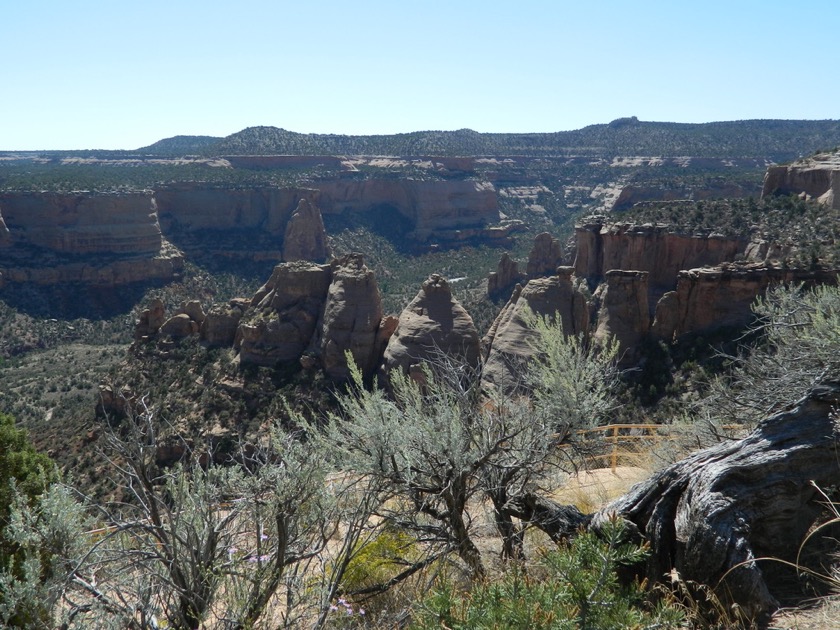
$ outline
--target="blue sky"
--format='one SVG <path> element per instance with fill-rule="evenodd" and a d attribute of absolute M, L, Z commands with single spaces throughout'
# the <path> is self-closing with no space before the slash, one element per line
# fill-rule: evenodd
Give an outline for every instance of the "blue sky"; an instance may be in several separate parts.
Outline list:
<path fill-rule="evenodd" d="M 167 0 L 0 0 L 0 150 L 79 149 L 134 149 L 177 134 L 225 136 L 250 126 L 269 125 L 306 133 L 380 134 L 432 129 L 470 128 L 482 132 L 567 131 L 633 114 L 643 120 L 697 122 L 759 118 L 840 119 L 840 85 L 835 30 L 840 21 L 838 0 L 665 2 L 585 0 L 428 1 L 330 0 Z"/>

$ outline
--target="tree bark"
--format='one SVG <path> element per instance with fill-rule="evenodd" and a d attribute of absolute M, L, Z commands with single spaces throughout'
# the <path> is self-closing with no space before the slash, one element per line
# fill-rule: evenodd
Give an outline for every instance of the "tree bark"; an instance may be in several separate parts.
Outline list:
<path fill-rule="evenodd" d="M 779 600 L 791 585 L 785 581 L 796 574 L 780 563 L 762 558 L 775 558 L 795 563 L 800 547 L 815 523 L 826 514 L 824 500 L 817 488 L 835 491 L 840 483 L 840 447 L 837 411 L 840 407 L 840 382 L 827 382 L 812 389 L 808 395 L 787 410 L 763 420 L 749 436 L 700 451 L 652 476 L 594 515 L 588 527 L 594 531 L 613 514 L 624 519 L 631 531 L 650 544 L 651 553 L 642 574 L 652 582 L 662 582 L 677 572 L 683 581 L 709 585 L 724 604 L 737 604 L 745 618 L 763 624 L 779 607 Z M 579 524 L 562 525 L 565 506 L 553 506 L 543 500 L 532 504 L 543 509 L 519 510 L 523 517 L 537 525 L 552 523 L 551 538 L 573 535 Z"/>

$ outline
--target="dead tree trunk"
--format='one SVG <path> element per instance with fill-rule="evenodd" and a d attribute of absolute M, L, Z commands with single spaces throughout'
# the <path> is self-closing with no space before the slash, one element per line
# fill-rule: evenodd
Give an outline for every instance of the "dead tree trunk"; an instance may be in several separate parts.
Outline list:
<path fill-rule="evenodd" d="M 776 558 L 793 562 L 807 533 L 825 513 L 824 501 L 816 486 L 836 490 L 840 482 L 840 420 L 840 382 L 823 383 L 788 410 L 763 420 L 749 436 L 701 451 L 661 471 L 594 515 L 589 528 L 596 530 L 610 515 L 617 514 L 652 547 L 644 574 L 650 581 L 665 581 L 675 569 L 683 580 L 712 586 L 723 602 L 737 604 L 746 618 L 761 622 L 778 609 L 785 574 L 790 574 L 781 563 L 755 559 Z"/>

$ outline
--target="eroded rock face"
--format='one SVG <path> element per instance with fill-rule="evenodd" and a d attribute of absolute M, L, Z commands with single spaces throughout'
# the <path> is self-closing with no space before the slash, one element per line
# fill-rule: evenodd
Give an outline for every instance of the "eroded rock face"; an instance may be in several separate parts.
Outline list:
<path fill-rule="evenodd" d="M 159 298 L 155 298 L 150 302 L 148 307 L 142 311 L 135 325 L 134 339 L 139 340 L 153 336 L 159 331 L 166 319 L 165 314 L 165 307 L 163 303 Z"/>
<path fill-rule="evenodd" d="M 562 265 L 563 259 L 563 254 L 562 247 L 558 239 L 554 238 L 551 234 L 545 232 L 535 236 L 534 245 L 529 255 L 527 266 L 527 274 L 528 278 L 537 278 L 545 276 L 554 275 L 558 266 Z"/>
<path fill-rule="evenodd" d="M 317 205 L 318 191 L 301 188 L 282 188 L 269 186 L 236 188 L 215 186 L 197 183 L 181 183 L 160 187 L 155 192 L 160 223 L 164 232 L 236 231 L 249 230 L 262 232 L 273 237 L 282 237 L 289 219 L 301 200 L 305 199 Z"/>
<path fill-rule="evenodd" d="M 482 342 L 484 358 L 483 379 L 484 386 L 501 388 L 504 392 L 511 392 L 523 386 L 523 366 L 534 354 L 533 344 L 535 340 L 535 334 L 530 324 L 530 313 L 558 320 L 566 335 L 588 335 L 590 317 L 587 296 L 578 286 L 571 267 L 559 267 L 556 274 L 551 277 L 529 280 L 524 287 L 518 287 L 496 319 Z"/>
<path fill-rule="evenodd" d="M 453 296 L 448 281 L 438 274 L 433 274 L 423 284 L 417 295 L 401 313 L 398 324 L 385 350 L 383 361 L 383 369 L 386 374 L 395 369 L 402 369 L 408 374 L 412 367 L 427 361 L 433 361 L 441 354 L 452 357 L 473 367 L 477 367 L 480 357 L 480 346 L 478 333 L 471 317 L 463 307 Z"/>
<path fill-rule="evenodd" d="M 676 290 L 665 294 L 657 304 L 652 331 L 655 336 L 670 341 L 688 333 L 697 333 L 728 326 L 739 328 L 749 323 L 752 317 L 751 304 L 772 285 L 788 283 L 823 284 L 833 284 L 837 282 L 836 271 L 812 271 L 783 269 L 760 264 L 728 264 L 717 267 L 687 270 L 680 272 Z"/>
<path fill-rule="evenodd" d="M 391 206 L 412 223 L 415 233 L 422 240 L 431 231 L 482 226 L 486 223 L 494 223 L 500 220 L 495 189 L 491 183 L 468 180 L 440 180 L 422 181 L 403 178 L 396 179 L 335 180 L 316 183 L 321 194 L 320 207 L 324 214 L 336 214 L 348 211 L 355 212 L 370 210 L 378 207 Z"/>
<path fill-rule="evenodd" d="M 240 320 L 250 305 L 250 299 L 244 298 L 235 298 L 227 303 L 213 305 L 206 314 L 200 328 L 200 339 L 212 347 L 228 347 L 233 346 Z"/>
<path fill-rule="evenodd" d="M 160 252 L 162 244 L 161 232 L 157 219 L 155 202 L 151 192 L 125 193 L 75 193 L 71 194 L 49 193 L 8 192 L 0 194 L 0 210 L 12 243 L 18 245 L 32 245 L 46 250 L 64 254 L 88 255 L 93 254 L 154 255 Z"/>
<path fill-rule="evenodd" d="M 255 295 L 248 310 L 240 321 L 237 332 L 236 347 L 240 350 L 240 362 L 266 366 L 297 362 L 310 343 L 323 309 L 332 275 L 330 266 L 304 262 L 277 264 L 268 282 Z"/>
<path fill-rule="evenodd" d="M 188 315 L 184 313 L 174 315 L 165 321 L 158 331 L 161 336 L 169 336 L 176 339 L 181 339 L 199 333 L 200 325 Z"/>
<path fill-rule="evenodd" d="M 378 339 L 383 314 L 381 298 L 374 273 L 364 265 L 363 257 L 359 254 L 351 254 L 333 262 L 332 280 L 327 293 L 317 344 L 324 371 L 334 380 L 343 381 L 350 377 L 345 354 L 349 350 L 355 362 L 366 376 L 371 376 L 381 359 L 381 343 Z"/>
<path fill-rule="evenodd" d="M 638 357 L 639 346 L 648 333 L 650 326 L 650 315 L 648 301 L 648 272 L 625 270 L 611 270 L 606 273 L 605 282 L 600 285 L 593 298 L 598 308 L 597 324 L 592 338 L 599 343 L 604 343 L 611 338 L 617 340 L 619 347 L 619 362 L 623 365 L 633 364 Z"/>
<path fill-rule="evenodd" d="M 301 199 L 298 204 L 286 227 L 283 245 L 283 259 L 288 262 L 303 260 L 318 262 L 324 262 L 329 255 L 325 228 L 320 211 L 316 205 L 306 199 Z"/>
<path fill-rule="evenodd" d="M 491 272 L 488 277 L 488 283 L 487 294 L 491 297 L 497 297 L 508 291 L 517 283 L 524 281 L 524 276 L 519 272 L 518 265 L 510 256 L 506 251 L 500 259 L 496 272 Z"/>
<path fill-rule="evenodd" d="M 645 271 L 649 273 L 649 284 L 652 290 L 661 292 L 675 288 L 678 271 L 732 261 L 745 251 L 748 241 L 744 239 L 732 239 L 714 235 L 700 236 L 687 236 L 674 233 L 666 226 L 619 224 L 608 224 L 602 217 L 595 217 L 585 223 L 576 227 L 577 250 L 575 262 L 575 274 L 591 281 L 603 279 L 606 272 L 613 269 Z"/>
<path fill-rule="evenodd" d="M 774 166 L 769 168 L 765 176 L 762 192 L 762 197 L 777 195 L 804 194 L 834 209 L 840 209 L 840 152 L 819 154 L 786 166 Z"/>

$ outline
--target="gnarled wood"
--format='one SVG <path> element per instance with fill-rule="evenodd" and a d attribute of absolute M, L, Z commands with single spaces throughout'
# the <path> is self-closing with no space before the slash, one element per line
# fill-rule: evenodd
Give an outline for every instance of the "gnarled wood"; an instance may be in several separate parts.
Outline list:
<path fill-rule="evenodd" d="M 784 570 L 782 563 L 755 560 L 768 557 L 794 562 L 802 542 L 824 512 L 823 499 L 817 488 L 837 487 L 840 482 L 840 423 L 836 412 L 840 407 L 840 382 L 828 382 L 813 388 L 809 394 L 790 408 L 761 422 L 749 436 L 703 450 L 657 473 L 594 515 L 588 528 L 597 530 L 604 520 L 616 514 L 627 522 L 631 531 L 649 543 L 652 550 L 643 574 L 653 582 L 665 580 L 675 569 L 684 580 L 712 586 L 722 601 L 737 604 L 746 617 L 760 622 L 777 610 Z M 541 528 L 547 523 L 553 524 L 548 532 L 555 539 L 572 534 L 582 524 L 573 520 L 563 525 L 566 506 L 531 501 L 532 505 L 515 506 L 513 514 Z"/>

